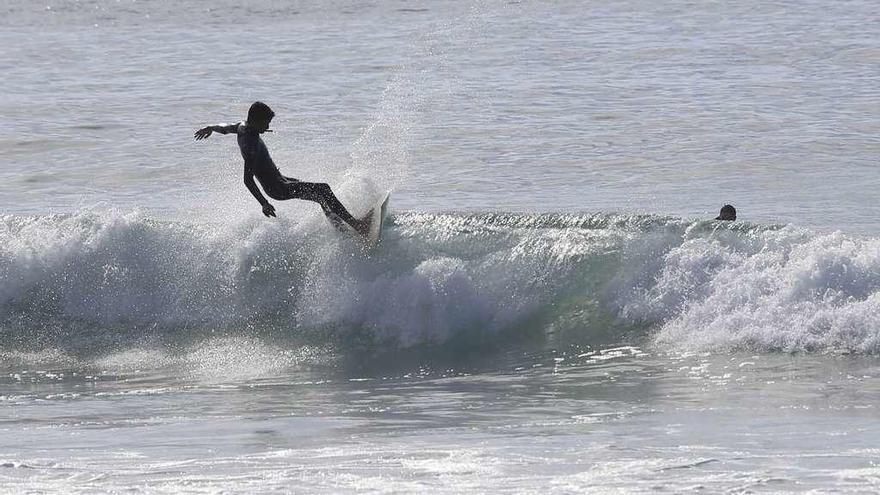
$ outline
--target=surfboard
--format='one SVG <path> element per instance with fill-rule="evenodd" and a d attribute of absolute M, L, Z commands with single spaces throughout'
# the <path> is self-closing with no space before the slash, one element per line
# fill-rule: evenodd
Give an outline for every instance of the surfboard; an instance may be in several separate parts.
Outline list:
<path fill-rule="evenodd" d="M 365 216 L 359 219 L 364 225 L 363 231 L 359 231 L 328 210 L 324 211 L 325 215 L 334 227 L 339 231 L 358 238 L 363 242 L 365 248 L 369 250 L 373 248 L 379 243 L 390 197 L 390 191 L 383 194 L 378 202 L 369 211 Z"/>
<path fill-rule="evenodd" d="M 361 234 L 365 245 L 367 249 L 372 249 L 379 243 L 390 197 L 390 192 L 383 194 L 380 200 L 367 214 L 362 220 L 367 222 L 367 226 Z"/>

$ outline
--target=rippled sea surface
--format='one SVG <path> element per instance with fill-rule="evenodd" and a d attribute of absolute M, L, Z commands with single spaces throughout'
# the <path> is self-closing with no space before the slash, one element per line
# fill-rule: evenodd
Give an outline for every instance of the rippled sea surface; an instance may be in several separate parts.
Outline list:
<path fill-rule="evenodd" d="M 880 13 L 875 2 L 693 2 L 311 1 L 7 0 L 0 3 L 0 216 L 0 493 L 419 493 L 679 493 L 701 490 L 707 493 L 870 493 L 880 490 L 880 201 Z M 394 189 L 383 243 L 369 255 L 329 228 L 316 205 L 298 201 L 276 202 L 279 218 L 267 221 L 241 182 L 241 157 L 229 135 L 193 142 L 195 128 L 243 119 L 252 100 L 267 101 L 277 114 L 265 142 L 284 175 L 329 183 L 354 213 L 363 213 L 381 190 Z M 710 221 L 725 202 L 737 206 L 740 221 L 728 225 Z"/>

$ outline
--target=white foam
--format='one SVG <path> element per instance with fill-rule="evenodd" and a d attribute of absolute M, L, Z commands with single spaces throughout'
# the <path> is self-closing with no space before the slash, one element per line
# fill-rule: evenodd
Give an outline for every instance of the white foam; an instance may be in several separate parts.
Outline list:
<path fill-rule="evenodd" d="M 252 216 L 232 225 L 150 221 L 138 212 L 86 211 L 71 216 L 0 217 L 0 269 L 5 283 L 0 286 L 0 322 L 39 334 L 48 326 L 54 334 L 79 338 L 90 332 L 98 344 L 118 331 L 102 332 L 101 328 L 141 328 L 130 348 L 145 348 L 152 332 L 227 329 L 246 335 L 254 327 L 357 334 L 394 346 L 440 344 L 459 337 L 491 338 L 521 328 L 532 332 L 536 325 L 587 343 L 609 325 L 654 330 L 656 344 L 681 352 L 719 349 L 880 351 L 880 240 L 836 234 L 818 234 L 798 229 L 687 221 L 648 216 L 489 214 L 400 214 L 390 223 L 382 245 L 367 257 L 351 239 L 333 232 L 318 216 L 267 222 Z M 132 356 L 121 356 L 123 362 L 138 361 Z"/>
<path fill-rule="evenodd" d="M 740 349 L 799 351 L 836 349 L 873 353 L 880 350 L 880 240 L 856 238 L 839 233 L 810 236 L 794 229 L 759 232 L 748 242 L 731 242 L 723 238 L 700 238 L 687 240 L 666 252 L 651 282 L 633 292 L 636 296 L 623 305 L 623 314 L 661 323 L 656 339 L 659 344 L 678 351 Z"/>

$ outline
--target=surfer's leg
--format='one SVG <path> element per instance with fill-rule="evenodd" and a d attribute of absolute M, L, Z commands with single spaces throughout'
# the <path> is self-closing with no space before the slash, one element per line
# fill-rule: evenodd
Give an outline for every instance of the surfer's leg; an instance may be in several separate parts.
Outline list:
<path fill-rule="evenodd" d="M 337 230 L 342 232 L 346 232 L 345 222 L 338 216 L 333 213 L 327 206 L 323 204 L 319 204 L 321 207 L 326 217 Z"/>
<path fill-rule="evenodd" d="M 316 202 L 321 206 L 325 213 L 332 213 L 356 229 L 360 230 L 363 224 L 353 217 L 335 195 L 327 183 L 316 183 L 299 181 L 290 184 L 289 189 L 292 198 L 312 201 Z"/>

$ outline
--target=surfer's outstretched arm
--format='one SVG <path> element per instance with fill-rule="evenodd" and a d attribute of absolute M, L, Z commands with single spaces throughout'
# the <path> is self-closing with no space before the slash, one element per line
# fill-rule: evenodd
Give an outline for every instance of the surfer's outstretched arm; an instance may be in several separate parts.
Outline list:
<path fill-rule="evenodd" d="M 196 131 L 194 135 L 195 140 L 201 140 L 207 138 L 214 132 L 225 134 L 236 133 L 240 124 L 221 124 L 219 125 L 207 126 Z"/>
<path fill-rule="evenodd" d="M 251 193 L 257 200 L 261 204 L 264 215 L 268 217 L 276 217 L 274 206 L 267 201 L 259 189 L 254 180 L 254 173 L 246 166 L 244 176 L 244 182 L 246 186 Z"/>

